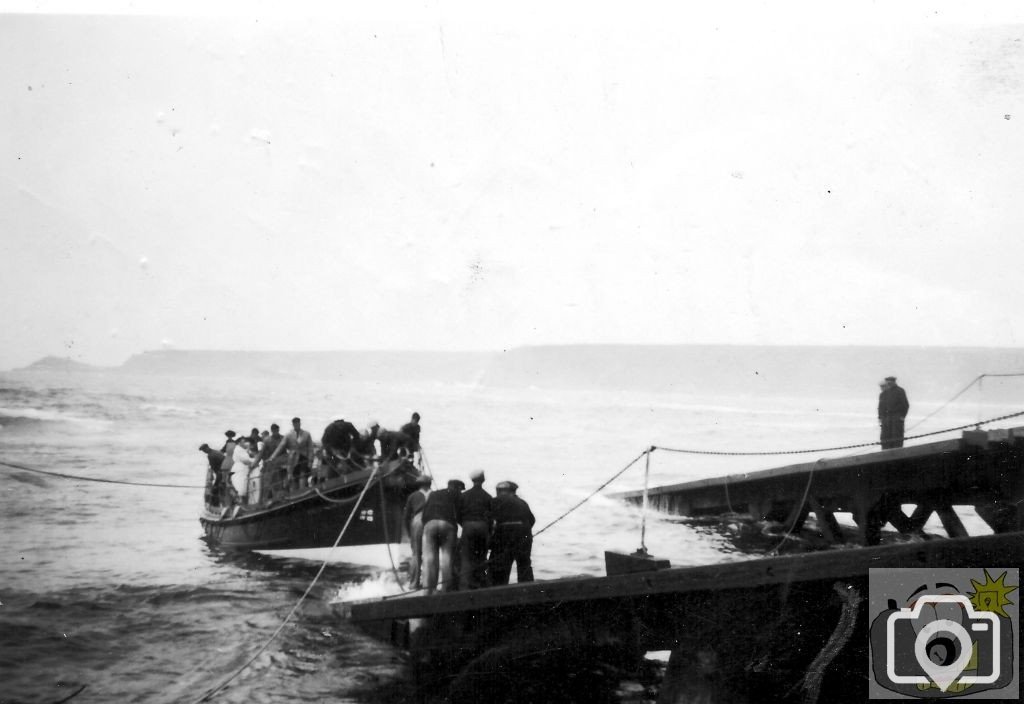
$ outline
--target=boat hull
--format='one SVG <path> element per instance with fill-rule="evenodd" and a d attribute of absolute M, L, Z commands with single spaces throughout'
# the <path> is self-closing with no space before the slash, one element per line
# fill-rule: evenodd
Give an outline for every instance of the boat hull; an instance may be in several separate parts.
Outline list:
<path fill-rule="evenodd" d="M 225 508 L 207 505 L 200 519 L 206 541 L 223 548 L 243 550 L 269 550 L 332 547 L 351 516 L 348 527 L 338 545 L 351 546 L 398 542 L 403 538 L 402 513 L 405 500 L 412 488 L 404 476 L 389 476 L 374 481 L 359 502 L 366 479 L 354 477 L 349 481 L 336 482 L 317 489 L 311 489 L 265 506 L 261 505 Z"/>

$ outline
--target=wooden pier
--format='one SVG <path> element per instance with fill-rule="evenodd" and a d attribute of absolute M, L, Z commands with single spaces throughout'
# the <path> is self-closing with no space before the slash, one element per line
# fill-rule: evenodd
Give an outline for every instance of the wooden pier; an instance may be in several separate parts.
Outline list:
<path fill-rule="evenodd" d="M 856 542 L 865 545 L 877 545 L 882 527 L 887 523 L 901 534 L 918 535 L 931 515 L 936 513 L 949 537 L 966 537 L 970 534 L 955 510 L 956 506 L 971 506 L 996 534 L 1024 530 L 1024 428 L 964 432 L 961 438 L 834 459 L 826 459 L 738 475 L 732 475 L 652 488 L 647 492 L 651 509 L 667 514 L 694 517 L 744 512 L 753 518 L 777 521 L 798 532 L 811 512 L 817 519 L 817 526 L 826 539 L 838 543 L 846 540 L 834 514 L 848 511 L 857 525 Z M 635 504 L 643 503 L 643 490 L 610 495 Z M 916 506 L 908 516 L 902 507 L 909 504 Z"/>
<path fill-rule="evenodd" d="M 836 544 L 822 551 L 701 566 L 661 568 L 632 573 L 562 579 L 427 596 L 414 594 L 342 604 L 337 607 L 355 624 L 410 652 L 421 702 L 608 701 L 617 680 L 642 672 L 648 651 L 672 652 L 659 686 L 658 704 L 700 701 L 708 703 L 866 701 L 868 682 L 868 571 L 873 568 L 977 568 L 1024 565 L 1024 525 L 1022 521 L 1024 429 L 986 433 L 968 432 L 960 439 L 651 489 L 650 503 L 662 512 L 691 515 L 741 511 L 798 525 L 813 511 L 837 544 L 844 539 L 834 512 L 850 511 L 857 522 L 860 546 Z M 993 530 L 993 535 L 969 536 L 953 507 L 972 505 Z M 934 539 L 919 532 L 934 511 L 951 537 Z M 908 537 L 893 544 L 876 545 L 881 526 L 887 521 Z M 621 498 L 639 503 L 643 492 L 629 492 Z M 579 691 L 603 681 L 604 691 Z M 910 516 L 901 511 L 903 503 L 917 506 Z"/>

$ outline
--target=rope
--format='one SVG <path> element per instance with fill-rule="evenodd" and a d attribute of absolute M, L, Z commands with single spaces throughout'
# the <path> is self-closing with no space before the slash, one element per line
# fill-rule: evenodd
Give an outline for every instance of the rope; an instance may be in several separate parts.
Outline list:
<path fill-rule="evenodd" d="M 799 503 L 794 509 L 795 513 L 791 524 L 777 545 L 768 552 L 769 555 L 777 554 L 777 552 L 789 538 L 800 519 L 805 504 L 808 498 L 815 470 L 823 463 L 823 460 L 818 460 L 808 473 L 807 483 L 802 497 Z"/>
<path fill-rule="evenodd" d="M 699 455 L 732 456 L 758 456 L 804 454 L 868 447 L 879 445 L 880 441 L 824 448 L 797 450 L 771 451 L 722 451 L 683 449 L 657 446 L 650 448 L 669 452 Z M 1024 416 L 1024 411 L 1013 413 L 977 422 L 926 433 L 908 436 L 903 440 L 912 440 L 980 426 L 1017 417 Z"/>
<path fill-rule="evenodd" d="M 198 485 L 187 485 L 155 483 L 137 482 L 89 477 L 48 471 L 0 460 L 0 466 L 4 466 L 20 470 L 61 478 L 102 483 L 167 488 L 202 489 L 206 487 Z"/>
<path fill-rule="evenodd" d="M 795 687 L 787 693 L 787 697 L 795 691 L 798 687 L 803 690 L 802 704 L 816 704 L 819 698 L 822 681 L 827 668 L 850 639 L 855 629 L 857 612 L 862 599 L 858 590 L 852 585 L 838 582 L 833 585 L 834 590 L 843 599 L 842 610 L 835 628 L 823 648 L 808 667 L 807 671 Z"/>
<path fill-rule="evenodd" d="M 324 572 L 331 554 L 330 552 L 308 586 L 282 622 L 270 637 L 250 658 L 219 684 L 207 692 L 200 698 L 196 700 L 195 704 L 209 701 L 254 662 L 257 657 L 262 654 L 283 630 L 298 610 Z M 376 466 L 368 479 L 345 523 L 330 549 L 332 553 L 338 546 L 357 512 L 358 507 L 371 485 L 378 469 Z"/>
<path fill-rule="evenodd" d="M 392 570 L 396 582 L 405 592 L 405 586 L 399 574 L 390 546 L 387 515 L 386 514 L 386 501 L 384 491 L 384 482 L 377 482 L 380 489 L 381 509 L 381 513 L 384 529 L 384 533 L 385 543 Z"/>
<path fill-rule="evenodd" d="M 544 532 L 570 514 L 592 498 L 635 464 L 643 457 L 657 448 L 653 446 L 645 450 L 591 493 L 558 517 L 533 534 L 534 539 Z"/>

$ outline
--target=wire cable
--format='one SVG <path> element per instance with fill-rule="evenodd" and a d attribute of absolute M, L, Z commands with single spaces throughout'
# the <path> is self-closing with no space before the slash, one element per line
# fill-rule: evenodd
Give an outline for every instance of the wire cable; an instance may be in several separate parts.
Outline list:
<path fill-rule="evenodd" d="M 646 455 L 656 449 L 654 446 L 646 449 L 624 467 L 613 475 L 585 498 L 573 506 L 558 517 L 533 534 L 534 539 L 577 509 L 610 484 L 629 469 Z"/>
<path fill-rule="evenodd" d="M 874 442 L 824 448 L 776 451 L 722 451 L 673 448 L 658 446 L 651 448 L 668 452 L 699 455 L 732 456 L 760 456 L 806 454 L 875 446 L 881 443 L 876 441 Z M 926 433 L 904 437 L 904 441 L 923 438 L 970 428 L 976 428 L 991 423 L 1017 417 L 1024 416 L 1024 410 L 976 422 Z"/>
<path fill-rule="evenodd" d="M 296 613 L 324 572 L 331 554 L 329 552 L 317 572 L 308 586 L 282 622 L 266 642 L 244 663 L 225 679 L 213 688 L 209 690 L 199 699 L 195 700 L 195 704 L 199 704 L 209 701 L 229 684 L 254 662 L 269 646 L 283 630 Z M 365 484 L 357 502 L 353 507 L 345 523 L 330 549 L 332 553 L 339 544 L 357 513 L 359 505 L 370 487 L 379 467 L 374 467 L 373 471 Z"/>
<path fill-rule="evenodd" d="M 187 485 L 156 483 L 138 482 L 100 478 L 81 476 L 49 471 L 23 465 L 2 460 L 0 460 L 0 466 L 3 466 L 19 470 L 41 474 L 60 478 L 103 483 L 165 488 L 202 489 L 206 487 L 199 485 Z"/>

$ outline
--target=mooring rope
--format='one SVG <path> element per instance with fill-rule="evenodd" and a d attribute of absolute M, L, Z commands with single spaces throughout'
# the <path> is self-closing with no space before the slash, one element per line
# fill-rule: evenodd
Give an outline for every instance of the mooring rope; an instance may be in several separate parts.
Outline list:
<path fill-rule="evenodd" d="M 795 514 L 791 523 L 777 545 L 766 554 L 771 555 L 775 554 L 789 538 L 798 523 L 803 512 L 803 508 L 807 502 L 815 471 L 823 462 L 820 458 L 809 471 L 807 481 L 803 495 L 800 501 L 794 508 Z"/>
<path fill-rule="evenodd" d="M 797 684 L 787 693 L 787 697 L 795 691 L 798 687 L 803 690 L 802 704 L 816 704 L 819 698 L 822 681 L 827 668 L 838 654 L 849 641 L 856 627 L 856 619 L 859 605 L 863 600 L 857 588 L 850 584 L 837 582 L 832 586 L 843 601 L 839 620 L 825 645 L 809 666 L 805 674 Z"/>
<path fill-rule="evenodd" d="M 873 442 L 823 448 L 771 451 L 725 451 L 672 448 L 663 446 L 655 446 L 651 448 L 668 452 L 699 455 L 730 456 L 764 456 L 818 453 L 832 451 L 878 446 L 880 441 Z M 1024 416 L 1024 410 L 1014 413 L 932 432 L 914 435 L 905 437 L 904 440 L 913 440 L 980 426 L 1017 417 Z"/>
<path fill-rule="evenodd" d="M 385 543 L 393 574 L 396 582 L 401 589 L 405 592 L 405 585 L 401 579 L 391 550 L 389 537 L 388 522 L 386 511 L 386 501 L 383 482 L 378 482 L 380 490 L 381 509 L 382 513 L 381 517 L 384 530 Z"/>
<path fill-rule="evenodd" d="M 629 469 L 646 455 L 656 449 L 654 446 L 646 449 L 624 467 L 613 475 L 590 494 L 559 516 L 534 533 L 533 536 L 535 538 L 563 519 L 577 509 L 610 484 Z"/>
<path fill-rule="evenodd" d="M 345 523 L 330 549 L 330 551 L 304 592 L 281 623 L 270 637 L 250 658 L 219 684 L 207 692 L 200 698 L 195 700 L 195 704 L 209 701 L 254 662 L 269 646 L 283 630 L 291 620 L 320 578 L 325 570 L 332 552 L 337 548 L 356 514 L 358 507 L 371 485 L 379 467 L 375 467 L 363 488 Z"/>
<path fill-rule="evenodd" d="M 201 489 L 206 487 L 199 485 L 188 485 L 157 483 L 139 482 L 90 477 L 49 471 L 10 462 L 4 460 L 0 460 L 0 465 L 18 470 L 36 473 L 60 478 L 101 483 L 117 484 L 139 486 L 166 488 Z"/>

